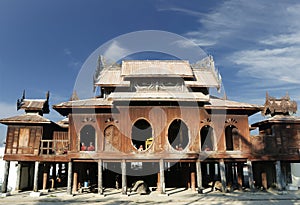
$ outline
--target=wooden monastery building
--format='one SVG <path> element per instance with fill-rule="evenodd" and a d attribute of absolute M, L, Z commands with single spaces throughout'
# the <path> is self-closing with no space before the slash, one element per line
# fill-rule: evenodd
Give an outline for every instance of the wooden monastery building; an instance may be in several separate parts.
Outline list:
<path fill-rule="evenodd" d="M 49 112 L 49 92 L 45 99 L 27 99 L 24 93 L 17 103 L 18 109 L 25 109 L 25 114 L 0 120 L 0 122 L 8 126 L 6 139 L 4 159 L 6 163 L 2 192 L 6 193 L 10 161 L 18 161 L 16 185 L 16 190 L 32 190 L 36 192 L 41 189 L 45 190 L 50 188 L 65 187 L 70 195 L 85 189 L 103 194 L 106 188 L 119 187 L 125 195 L 134 182 L 141 181 L 161 193 L 165 193 L 167 187 L 185 187 L 200 192 L 218 181 L 221 190 L 246 187 L 253 189 L 260 187 L 268 188 L 274 185 L 283 190 L 290 181 L 290 162 L 299 162 L 300 138 L 300 120 L 290 114 L 296 113 L 297 105 L 288 96 L 278 99 L 267 96 L 265 105 L 261 106 L 233 101 L 213 96 L 210 91 L 221 87 L 221 80 L 210 56 L 194 64 L 184 60 L 124 60 L 120 64 L 106 65 L 102 55 L 99 59 L 94 78 L 94 86 L 101 89 L 100 95 L 89 99 L 80 99 L 74 94 L 69 101 L 54 105 L 52 108 L 67 118 L 59 122 L 53 122 L 43 116 Z M 259 128 L 259 136 L 250 136 L 248 117 L 261 111 L 265 115 L 270 114 L 271 118 L 251 125 Z"/>

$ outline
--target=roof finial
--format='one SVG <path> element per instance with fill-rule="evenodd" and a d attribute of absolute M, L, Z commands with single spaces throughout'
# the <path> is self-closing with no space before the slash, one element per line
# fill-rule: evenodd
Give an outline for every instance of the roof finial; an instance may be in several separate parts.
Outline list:
<path fill-rule="evenodd" d="M 95 92 L 96 86 L 95 84 L 99 81 L 100 75 L 102 70 L 104 69 L 105 65 L 105 60 L 103 55 L 99 55 L 98 60 L 97 66 L 93 77 L 93 92 Z"/>

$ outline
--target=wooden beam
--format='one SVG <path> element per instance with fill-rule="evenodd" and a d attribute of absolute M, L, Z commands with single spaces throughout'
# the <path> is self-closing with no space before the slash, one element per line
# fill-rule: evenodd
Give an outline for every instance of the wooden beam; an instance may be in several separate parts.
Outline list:
<path fill-rule="evenodd" d="M 237 175 L 238 189 L 239 189 L 241 190 L 243 186 L 243 162 L 239 163 L 241 162 L 237 163 Z"/>
<path fill-rule="evenodd" d="M 73 194 L 77 192 L 77 191 L 78 185 L 77 187 L 78 181 L 78 170 L 74 170 L 73 175 Z"/>
<path fill-rule="evenodd" d="M 126 161 L 124 160 L 123 159 L 121 163 L 122 179 L 122 194 L 125 195 L 127 194 L 127 183 L 126 168 Z"/>
<path fill-rule="evenodd" d="M 4 178 L 2 186 L 2 193 L 6 193 L 7 191 L 7 187 L 9 174 L 10 162 L 11 161 L 5 161 L 4 176 Z"/>
<path fill-rule="evenodd" d="M 35 162 L 34 173 L 34 179 L 33 190 L 34 192 L 38 192 L 38 180 L 39 166 L 40 162 L 38 161 Z"/>

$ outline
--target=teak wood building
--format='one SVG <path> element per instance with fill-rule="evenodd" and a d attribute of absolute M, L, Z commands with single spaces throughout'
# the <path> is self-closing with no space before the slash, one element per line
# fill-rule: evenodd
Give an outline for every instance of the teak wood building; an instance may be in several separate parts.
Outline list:
<path fill-rule="evenodd" d="M 2 192 L 6 192 L 6 186 L 10 161 L 18 161 L 17 190 L 31 189 L 35 191 L 61 186 L 67 186 L 67 193 L 75 193 L 82 188 L 93 187 L 101 194 L 109 187 L 114 187 L 119 184 L 124 195 L 135 180 L 142 180 L 152 187 L 156 187 L 159 192 L 164 193 L 166 187 L 184 187 L 201 192 L 204 187 L 208 187 L 210 182 L 221 181 L 222 191 L 226 191 L 226 186 L 247 187 L 253 189 L 255 185 L 265 186 L 266 188 L 276 182 L 279 188 L 283 188 L 282 176 L 288 176 L 289 161 L 299 161 L 300 140 L 299 135 L 299 120 L 290 116 L 288 111 L 297 109 L 295 104 L 287 98 L 281 99 L 267 99 L 265 106 L 242 103 L 210 95 L 210 89 L 221 89 L 221 80 L 216 70 L 211 55 L 193 65 L 183 60 L 125 60 L 120 64 L 106 65 L 102 55 L 99 59 L 94 78 L 94 86 L 101 89 L 100 95 L 89 99 L 80 99 L 74 94 L 70 101 L 54 105 L 54 109 L 67 118 L 57 123 L 47 120 L 43 115 L 49 113 L 48 94 L 45 100 L 26 99 L 25 92 L 18 102 L 18 109 L 25 109 L 24 115 L 3 119 L 0 122 L 8 126 L 4 159 L 6 163 L 5 175 Z M 272 113 L 273 117 L 268 120 L 253 124 L 261 130 L 259 136 L 250 137 L 248 117 L 263 110 L 265 114 Z M 281 106 L 284 110 L 278 111 Z"/>

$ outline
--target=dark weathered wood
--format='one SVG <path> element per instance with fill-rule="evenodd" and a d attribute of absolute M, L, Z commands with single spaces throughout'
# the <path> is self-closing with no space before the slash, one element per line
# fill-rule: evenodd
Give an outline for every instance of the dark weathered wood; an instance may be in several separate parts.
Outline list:
<path fill-rule="evenodd" d="M 4 177 L 2 185 L 2 193 L 6 193 L 7 191 L 8 179 L 9 175 L 10 161 L 5 161 L 4 173 Z"/>

